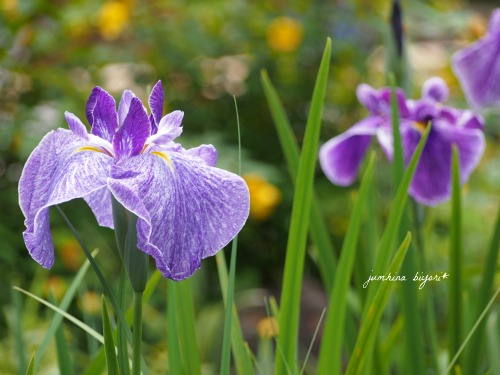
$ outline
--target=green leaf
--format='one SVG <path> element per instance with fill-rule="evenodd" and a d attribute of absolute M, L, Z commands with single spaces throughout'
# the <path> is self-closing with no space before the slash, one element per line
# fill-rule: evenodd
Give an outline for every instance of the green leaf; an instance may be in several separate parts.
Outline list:
<path fill-rule="evenodd" d="M 25 351 L 26 347 L 23 334 L 23 302 L 20 294 L 16 293 L 11 288 L 11 299 L 14 310 L 13 321 L 13 325 L 12 329 L 14 334 L 14 340 L 17 357 L 18 369 L 18 373 L 22 373 L 25 372 L 27 359 Z"/>
<path fill-rule="evenodd" d="M 491 375 L 500 375 L 500 359 L 497 354 L 500 353 L 500 332 L 498 322 L 498 313 L 496 312 L 490 316 L 487 323 L 487 351 L 490 361 Z"/>
<path fill-rule="evenodd" d="M 102 314 L 103 332 L 105 353 L 107 368 L 107 375 L 115 375 L 119 374 L 118 369 L 118 363 L 117 359 L 112 327 L 106 302 L 104 296 L 102 296 Z"/>
<path fill-rule="evenodd" d="M 167 337 L 168 351 L 169 369 L 169 373 L 174 374 L 184 374 L 182 363 L 182 359 L 180 351 L 180 342 L 177 319 L 176 303 L 177 299 L 176 295 L 177 291 L 172 280 L 167 283 L 168 287 L 167 292 L 168 292 L 167 299 Z"/>
<path fill-rule="evenodd" d="M 373 301 L 367 311 L 367 313 L 362 322 L 357 342 L 347 367 L 346 375 L 362 374 L 364 365 L 371 351 L 372 345 L 377 335 L 377 329 L 384 309 L 387 303 L 394 283 L 390 281 L 380 282 L 374 297 Z M 407 235 L 397 251 L 391 264 L 385 275 L 391 274 L 393 275 L 397 274 L 402 264 L 411 240 L 411 235 L 408 231 Z"/>
<path fill-rule="evenodd" d="M 324 328 L 317 373 L 327 375 L 340 374 L 341 368 L 341 359 L 342 345 L 344 334 L 345 318 L 347 306 L 347 294 L 349 289 L 354 262 L 357 252 L 357 247 L 363 214 L 366 209 L 366 202 L 373 175 L 373 171 L 375 162 L 375 155 L 373 152 L 364 175 L 351 216 L 347 232 L 344 239 L 333 288 L 330 295 L 330 302 Z"/>
<path fill-rule="evenodd" d="M 482 278 L 478 293 L 475 297 L 477 303 L 476 308 L 476 316 L 479 316 L 484 307 L 487 303 L 493 289 L 495 275 L 498 262 L 498 255 L 500 247 L 500 210 L 499 208 L 492 237 L 491 239 L 488 253 L 484 261 L 484 265 L 482 268 Z M 479 373 L 479 368 L 478 370 L 480 356 L 485 329 L 485 325 L 483 322 L 478 328 L 475 334 L 472 336 L 471 341 L 465 356 L 467 360 L 465 368 L 465 372 L 469 374 Z"/>
<path fill-rule="evenodd" d="M 13 285 L 13 288 L 35 300 L 43 304 L 70 321 L 76 325 L 87 333 L 102 344 L 104 344 L 104 340 L 103 336 L 93 329 L 79 320 L 58 307 L 38 297 L 23 289 Z"/>
<path fill-rule="evenodd" d="M 118 324 L 115 330 L 117 330 L 117 337 L 118 359 L 118 363 L 119 373 L 123 375 L 130 375 L 130 368 L 129 363 L 128 348 L 125 330 L 124 330 L 122 325 Z M 118 295 L 120 308 L 122 311 L 126 311 L 126 302 L 127 280 L 126 271 L 122 268 L 119 285 L 119 291 Z"/>
<path fill-rule="evenodd" d="M 267 72 L 261 71 L 261 79 L 264 91 L 278 135 L 292 181 L 295 185 L 299 164 L 299 148 L 291 126 L 279 97 L 268 76 Z M 334 248 L 326 225 L 321 213 L 320 207 L 313 190 L 313 196 L 311 203 L 310 224 L 309 229 L 312 240 L 318 250 L 318 258 L 316 262 L 326 289 L 331 290 L 333 283 L 336 266 L 336 260 L 334 254 Z"/>
<path fill-rule="evenodd" d="M 393 246 L 396 240 L 398 234 L 400 222 L 403 214 L 408 196 L 408 189 L 413 177 L 414 173 L 430 132 L 432 126 L 428 126 L 425 131 L 416 148 L 398 187 L 388 219 L 387 224 L 381 239 L 377 254 L 376 264 L 374 270 L 374 275 L 382 275 L 387 268 L 393 250 Z M 367 299 L 368 305 L 373 297 L 374 289 L 370 285 Z M 366 304 L 364 309 L 366 312 Z"/>
<path fill-rule="evenodd" d="M 26 375 L 34 375 L 35 373 L 35 353 L 34 351 L 32 356 L 26 372 Z"/>
<path fill-rule="evenodd" d="M 201 375 L 201 367 L 199 353 L 199 348 L 197 342 L 195 328 L 195 319 L 193 297 L 190 279 L 186 279 L 178 282 L 169 281 L 169 290 L 175 289 L 175 302 L 177 326 L 178 331 L 179 343 L 183 365 L 185 372 L 190 375 Z"/>
<path fill-rule="evenodd" d="M 70 375 L 74 374 L 73 362 L 70 354 L 68 348 L 68 344 L 64 334 L 63 325 L 59 324 L 55 334 L 56 348 L 58 362 L 59 372 L 66 375 L 66 374 Z M 55 305 L 56 303 L 52 290 L 51 290 L 49 295 L 49 299 L 51 303 Z"/>
<path fill-rule="evenodd" d="M 451 203 L 452 207 L 451 216 L 450 241 L 450 255 L 449 253 L 450 262 L 449 275 L 450 273 L 448 308 L 448 327 L 449 337 L 448 347 L 450 357 L 459 350 L 462 338 L 462 258 L 461 209 L 461 194 L 459 157 L 457 148 L 453 145 L 452 166 L 452 199 Z"/>
<path fill-rule="evenodd" d="M 300 298 L 310 212 L 312 196 L 314 172 L 317 158 L 319 133 L 320 133 L 323 103 L 326 91 L 330 61 L 331 45 L 332 40 L 328 39 L 326 45 L 315 86 L 305 133 L 302 153 L 300 157 L 292 210 L 292 214 L 287 247 L 282 288 L 279 324 L 280 324 L 280 332 L 278 338 L 278 344 L 282 348 L 283 356 L 276 356 L 276 375 L 282 375 L 286 373 L 287 364 L 295 371 L 297 364 L 297 347 L 300 303 Z"/>

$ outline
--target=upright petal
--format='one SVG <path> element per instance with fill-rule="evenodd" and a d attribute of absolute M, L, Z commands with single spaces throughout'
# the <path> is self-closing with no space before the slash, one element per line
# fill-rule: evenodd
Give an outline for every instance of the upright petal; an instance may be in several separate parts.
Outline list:
<path fill-rule="evenodd" d="M 452 66 L 461 84 L 465 95 L 470 104 L 474 107 L 491 107 L 500 105 L 500 32 L 486 36 L 479 40 L 475 43 L 464 48 L 455 53 L 452 57 Z"/>
<path fill-rule="evenodd" d="M 449 93 L 449 89 L 445 82 L 442 78 L 438 77 L 434 77 L 427 79 L 424 83 L 422 87 L 422 97 L 432 99 L 438 102 L 443 103 L 448 99 Z"/>
<path fill-rule="evenodd" d="M 155 85 L 152 90 L 149 99 L 149 105 L 154 124 L 156 129 L 162 117 L 163 112 L 164 98 L 164 93 L 161 81 L 160 79 Z M 152 135 L 153 134 L 157 133 L 152 131 Z"/>
<path fill-rule="evenodd" d="M 85 142 L 70 131 L 62 129 L 58 129 L 47 134 L 32 153 L 25 164 L 19 184 L 19 199 L 21 208 L 25 217 L 26 230 L 23 234 L 26 245 L 32 257 L 44 267 L 48 268 L 52 266 L 54 261 L 54 252 L 49 220 L 49 207 L 76 198 L 85 196 L 105 187 L 109 167 L 113 159 L 104 153 L 89 151 L 77 151 Z"/>
<path fill-rule="evenodd" d="M 139 217 L 138 226 L 138 248 L 154 257 L 157 267 L 164 276 L 176 280 L 181 280 L 190 276 L 200 267 L 201 259 L 213 255 L 227 244 L 240 230 L 248 217 L 249 209 L 249 194 L 247 186 L 243 179 L 231 173 L 217 168 L 209 167 L 198 159 L 185 154 L 173 152 L 169 154 L 144 154 L 137 157 L 123 160 L 113 167 L 108 185 L 112 193 L 121 204 Z"/>
<path fill-rule="evenodd" d="M 370 144 L 372 136 L 376 134 L 377 130 L 377 123 L 378 119 L 375 117 L 369 117 L 355 125 L 347 131 L 331 139 L 320 148 L 319 157 L 320 164 L 323 171 L 330 181 L 337 185 L 346 186 L 352 184 L 354 181 L 365 154 Z"/>
<path fill-rule="evenodd" d="M 150 123 L 145 109 L 140 100 L 135 96 L 131 101 L 129 110 L 123 124 L 116 133 L 113 139 L 113 146 L 115 155 L 117 159 L 138 155 L 142 150 L 150 133 Z"/>
<path fill-rule="evenodd" d="M 122 95 L 118 108 L 118 121 L 119 126 L 122 126 L 129 111 L 131 102 L 133 101 L 131 100 L 137 96 L 130 90 L 125 90 Z"/>
<path fill-rule="evenodd" d="M 115 100 L 108 92 L 99 87 L 95 87 L 90 94 L 86 107 L 86 116 L 92 128 L 91 133 L 106 140 L 106 141 L 111 142 L 118 126 L 118 119 Z"/>
<path fill-rule="evenodd" d="M 147 142 L 158 145 L 164 145 L 181 135 L 183 129 L 181 127 L 184 111 L 176 110 L 164 116 L 159 122 L 157 132 L 150 137 Z"/>
<path fill-rule="evenodd" d="M 71 131 L 73 132 L 73 134 L 85 140 L 88 140 L 89 138 L 86 127 L 78 117 L 72 113 L 66 111 L 65 114 L 65 118 Z"/>

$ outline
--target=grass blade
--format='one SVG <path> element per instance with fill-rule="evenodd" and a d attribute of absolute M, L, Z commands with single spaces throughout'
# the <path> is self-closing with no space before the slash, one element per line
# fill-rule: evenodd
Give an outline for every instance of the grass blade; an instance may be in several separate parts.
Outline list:
<path fill-rule="evenodd" d="M 232 332 L 231 336 L 232 342 L 232 352 L 237 374 L 244 375 L 254 375 L 254 370 L 251 359 L 248 354 L 247 346 L 244 340 L 239 318 L 233 301 L 232 314 Z M 228 272 L 226 263 L 223 252 L 218 252 L 216 255 L 216 260 L 220 283 L 224 302 L 227 302 L 228 278 Z"/>
<path fill-rule="evenodd" d="M 375 162 L 375 154 L 372 153 L 360 187 L 358 196 L 351 215 L 347 232 L 345 236 L 338 265 L 333 288 L 330 295 L 330 303 L 326 319 L 321 347 L 317 373 L 327 375 L 340 374 L 341 368 L 341 355 L 347 305 L 347 295 L 351 279 L 354 262 L 357 252 L 357 247 L 363 214 L 366 207 L 366 202 L 373 175 L 373 171 Z"/>
<path fill-rule="evenodd" d="M 280 332 L 278 338 L 278 342 L 283 351 L 284 357 L 276 356 L 276 375 L 282 375 L 286 373 L 286 362 L 295 371 L 297 364 L 297 347 L 300 301 L 300 297 L 304 262 L 313 186 L 313 180 L 318 148 L 318 141 L 321 123 L 323 103 L 326 92 L 331 52 L 331 40 L 328 38 L 319 70 L 315 86 L 305 133 L 303 148 L 300 158 L 293 203 L 290 229 L 288 238 L 282 289 L 279 324 L 280 324 Z"/>
<path fill-rule="evenodd" d="M 104 296 L 102 296 L 102 314 L 103 332 L 105 353 L 107 368 L 107 374 L 112 375 L 118 375 L 118 364 L 115 347 L 113 335 L 113 331 L 106 302 Z"/>
<path fill-rule="evenodd" d="M 13 286 L 14 289 L 30 297 L 43 304 L 70 321 L 86 332 L 102 344 L 104 344 L 104 338 L 96 331 L 82 322 L 58 307 L 38 297 L 23 289 L 16 286 Z"/>
<path fill-rule="evenodd" d="M 130 375 L 130 371 L 128 349 L 126 334 L 122 324 L 118 324 L 116 328 L 117 332 L 118 361 L 119 374 L 123 375 Z M 126 291 L 127 279 L 126 272 L 123 268 L 120 275 L 119 290 L 119 294 L 118 292 L 120 309 L 125 312 L 126 308 Z"/>
<path fill-rule="evenodd" d="M 69 353 L 67 341 L 64 334 L 63 325 L 59 324 L 55 334 L 56 349 L 59 371 L 61 374 L 70 375 L 74 374 L 73 362 Z M 56 302 L 51 289 L 49 296 L 49 301 L 55 306 Z"/>
<path fill-rule="evenodd" d="M 498 259 L 498 255 L 500 247 L 500 209 L 499 209 L 488 253 L 484 263 L 482 274 L 483 275 L 477 297 L 477 311 L 476 316 L 478 316 L 487 303 L 489 296 L 492 292 Z M 466 363 L 465 372 L 472 374 L 479 372 L 478 368 L 480 355 L 484 334 L 485 323 L 482 323 L 471 338 L 471 342 L 465 355 Z"/>
<path fill-rule="evenodd" d="M 450 268 L 449 273 L 450 275 L 448 307 L 448 325 L 449 338 L 448 347 L 450 357 L 453 353 L 457 353 L 460 347 L 462 334 L 462 297 L 461 299 L 462 285 L 461 277 L 462 269 L 462 246 L 461 223 L 461 192 L 458 150 L 454 145 L 452 155 L 452 188 L 450 242 Z M 456 364 L 460 364 L 457 358 Z"/>
<path fill-rule="evenodd" d="M 237 242 L 238 238 L 237 236 L 232 240 L 229 279 L 227 285 L 227 290 L 225 298 L 226 300 L 225 306 L 226 306 L 223 335 L 223 341 L 221 359 L 221 369 L 220 373 L 223 375 L 229 375 L 230 367 L 230 359 L 231 347 L 233 307 L 234 293 L 235 275 L 237 252 Z M 237 121 L 238 139 L 238 157 L 239 167 L 238 174 L 241 175 L 241 142 L 240 125 L 236 97 L 233 97 L 234 101 Z"/>
<path fill-rule="evenodd" d="M 280 142 L 288 167 L 291 178 L 294 184 L 296 182 L 299 163 L 299 148 L 291 126 L 279 97 L 266 72 L 262 70 L 261 75 L 261 79 L 264 91 L 278 135 Z M 313 197 L 311 203 L 310 224 L 309 229 L 312 240 L 318 250 L 319 258 L 317 264 L 324 284 L 327 291 L 332 289 L 336 265 L 336 260 L 334 254 L 334 249 L 326 224 L 322 217 L 320 208 L 313 190 Z"/>
<path fill-rule="evenodd" d="M 498 313 L 490 315 L 487 324 L 487 351 L 490 359 L 490 363 L 491 375 L 500 375 L 500 359 L 497 354 L 500 353 L 500 332 L 498 324 Z"/>
<path fill-rule="evenodd" d="M 59 308 L 64 311 L 68 309 L 82 282 L 89 268 L 90 264 L 87 259 L 80 268 L 70 285 L 61 301 Z M 59 314 L 55 314 L 52 319 L 48 327 L 44 337 L 41 343 L 38 348 L 37 353 L 35 360 L 35 367 L 39 364 L 46 350 L 58 327 L 62 323 L 63 316 Z M 94 252 L 90 255 L 93 257 L 97 256 L 98 251 L 94 249 Z"/>
<path fill-rule="evenodd" d="M 490 300 L 483 310 L 481 314 L 476 321 L 474 325 L 471 329 L 469 333 L 457 351 L 452 359 L 449 364 L 446 371 L 447 373 L 452 370 L 456 363 L 460 355 L 474 333 L 486 316 L 489 310 L 493 304 L 500 293 L 500 286 L 491 298 Z M 496 331 L 495 334 L 499 334 Z M 491 359 L 495 360 L 496 358 Z"/>
<path fill-rule="evenodd" d="M 32 356 L 26 372 L 26 375 L 34 375 L 35 373 L 35 351 Z"/>
<path fill-rule="evenodd" d="M 387 268 L 394 244 L 398 234 L 400 223 L 408 196 L 408 189 L 414 173 L 430 132 L 432 126 L 428 126 L 418 144 L 413 154 L 411 159 L 398 187 L 390 214 L 388 218 L 386 228 L 382 236 L 378 250 L 376 262 L 374 270 L 374 275 L 383 275 Z M 375 291 L 371 285 L 369 288 L 367 300 L 364 311 L 366 314 L 366 309 L 370 303 Z"/>
<path fill-rule="evenodd" d="M 367 357 L 371 351 L 372 345 L 376 337 L 378 327 L 382 313 L 388 301 L 393 284 L 392 282 L 381 282 L 378 288 L 371 304 L 361 326 L 357 342 L 347 368 L 346 375 L 362 374 L 363 370 L 363 366 Z M 397 251 L 389 268 L 385 274 L 396 274 L 399 270 L 403 262 L 411 240 L 411 235 L 408 231 L 407 235 Z"/>
<path fill-rule="evenodd" d="M 12 290 L 11 291 L 11 299 L 13 306 L 14 310 L 13 321 L 13 325 L 12 329 L 14 333 L 15 347 L 17 355 L 18 374 L 23 374 L 26 370 L 26 355 L 25 351 L 26 347 L 24 340 L 22 318 L 23 314 L 23 302 L 21 297 L 22 296 Z"/>

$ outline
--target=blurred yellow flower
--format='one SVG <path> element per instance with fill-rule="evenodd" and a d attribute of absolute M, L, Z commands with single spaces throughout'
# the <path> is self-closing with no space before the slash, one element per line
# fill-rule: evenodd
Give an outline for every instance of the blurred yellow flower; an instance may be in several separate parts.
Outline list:
<path fill-rule="evenodd" d="M 270 48 L 277 52 L 294 52 L 300 45 L 303 38 L 303 25 L 298 21 L 288 17 L 277 17 L 269 25 L 267 29 L 267 42 Z"/>
<path fill-rule="evenodd" d="M 79 305 L 81 310 L 91 315 L 96 315 L 100 314 L 101 310 L 101 298 L 96 292 L 92 291 L 87 291 L 82 294 Z"/>
<path fill-rule="evenodd" d="M 15 20 L 19 15 L 19 5 L 17 0 L 2 0 L 1 3 L 1 9 L 3 10 L 5 17 L 9 20 Z"/>
<path fill-rule="evenodd" d="M 67 285 L 65 281 L 61 277 L 55 276 L 50 276 L 46 281 L 45 285 L 44 286 L 44 294 L 47 298 L 52 290 L 52 292 L 56 300 L 61 300 L 65 293 L 67 289 Z"/>
<path fill-rule="evenodd" d="M 266 317 L 262 319 L 257 323 L 257 331 L 260 338 L 271 338 L 277 336 L 279 332 L 279 326 L 277 320 L 273 317 Z"/>
<path fill-rule="evenodd" d="M 100 34 L 107 40 L 113 40 L 117 38 L 121 35 L 128 25 L 130 12 L 129 7 L 126 3 L 118 1 L 107 1 L 100 8 L 98 16 L 98 26 Z"/>
<path fill-rule="evenodd" d="M 243 177 L 248 186 L 250 194 L 250 217 L 251 217 L 257 220 L 265 220 L 270 217 L 281 200 L 281 193 L 279 189 L 265 180 L 265 179 L 256 174 L 245 174 Z"/>
<path fill-rule="evenodd" d="M 62 262 L 66 268 L 71 270 L 75 270 L 79 269 L 82 263 L 83 257 L 78 242 L 74 239 L 68 239 L 63 242 L 59 248 L 59 251 Z"/>

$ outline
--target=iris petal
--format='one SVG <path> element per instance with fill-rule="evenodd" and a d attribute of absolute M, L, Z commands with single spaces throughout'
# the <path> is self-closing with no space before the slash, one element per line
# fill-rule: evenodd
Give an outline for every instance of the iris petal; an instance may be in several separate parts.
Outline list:
<path fill-rule="evenodd" d="M 150 133 L 150 123 L 146 111 L 141 102 L 136 96 L 131 101 L 129 110 L 123 123 L 116 133 L 113 139 L 113 146 L 117 159 L 138 155 L 142 150 Z"/>
<path fill-rule="evenodd" d="M 153 118 L 152 125 L 154 126 L 151 134 L 156 134 L 157 127 L 162 117 L 163 112 L 164 96 L 164 92 L 162 86 L 161 79 L 155 85 L 152 90 L 148 101 L 151 112 L 152 120 Z"/>
<path fill-rule="evenodd" d="M 95 87 L 90 94 L 86 107 L 86 116 L 92 128 L 91 133 L 110 142 L 111 142 L 118 126 L 118 119 L 115 100 L 108 92 L 99 87 Z"/>
<path fill-rule="evenodd" d="M 459 128 L 444 121 L 436 121 L 433 125 L 409 189 L 410 195 L 418 202 L 430 206 L 434 206 L 448 199 L 451 193 L 451 156 L 453 143 L 457 146 L 459 152 L 461 184 L 468 180 L 470 174 L 480 161 L 485 147 L 484 135 L 481 130 L 470 128 Z M 414 129 L 408 128 L 402 135 L 406 163 L 410 159 L 421 136 L 420 132 Z"/>
<path fill-rule="evenodd" d="M 369 117 L 354 126 L 344 133 L 333 138 L 321 147 L 319 155 L 320 164 L 326 176 L 335 184 L 345 186 L 352 184 L 355 179 L 366 152 L 370 144 L 372 136 L 377 133 L 377 125 L 378 119 L 375 117 Z"/>
<path fill-rule="evenodd" d="M 193 158 L 186 154 L 171 152 L 169 156 L 172 166 L 156 155 L 150 154 L 143 154 L 133 158 L 123 160 L 111 169 L 111 177 L 108 181 L 108 186 L 115 197 L 124 207 L 138 216 L 138 248 L 154 257 L 157 267 L 164 276 L 176 280 L 181 280 L 190 276 L 200 267 L 201 259 L 213 255 L 230 241 L 242 227 L 249 213 L 249 195 L 247 186 L 243 179 L 229 172 L 208 166 L 197 157 Z"/>
<path fill-rule="evenodd" d="M 86 143 L 68 130 L 60 129 L 51 132 L 46 135 L 32 153 L 25 164 L 19 184 L 19 199 L 21 208 L 25 217 L 25 224 L 27 228 L 23 234 L 26 245 L 32 257 L 44 267 L 48 268 L 52 266 L 54 261 L 54 251 L 50 229 L 49 216 L 49 210 L 50 206 L 88 195 L 106 186 L 106 179 L 112 158 L 102 153 L 86 151 L 80 153 L 74 151 Z"/>

